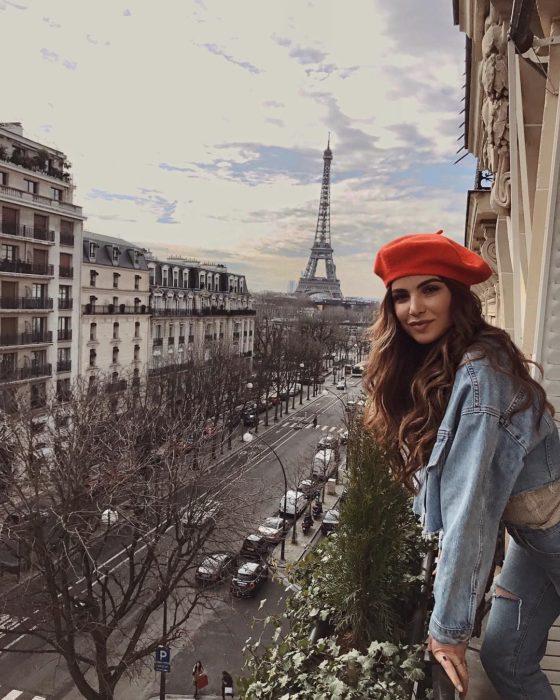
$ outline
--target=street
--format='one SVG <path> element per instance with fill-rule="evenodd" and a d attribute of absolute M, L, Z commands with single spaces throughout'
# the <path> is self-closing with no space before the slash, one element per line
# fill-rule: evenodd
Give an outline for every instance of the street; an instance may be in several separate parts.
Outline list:
<path fill-rule="evenodd" d="M 172 649 L 172 666 L 167 681 L 168 692 L 192 692 L 191 670 L 196 660 L 200 659 L 209 673 L 210 682 L 207 692 L 220 693 L 221 670 L 227 670 L 235 677 L 241 673 L 243 663 L 242 650 L 245 639 L 260 632 L 252 629 L 253 618 L 261 619 L 280 610 L 285 591 L 278 581 L 268 581 L 255 599 L 231 599 L 227 581 L 213 589 L 211 602 L 189 620 L 181 648 Z M 344 430 L 345 409 L 344 401 L 358 394 L 361 378 L 347 376 L 347 391 L 339 391 L 330 383 L 325 384 L 328 393 L 299 405 L 299 396 L 295 398 L 296 408 L 278 422 L 267 429 L 261 424 L 258 433 L 278 454 L 286 470 L 289 488 L 308 475 L 318 439 L 325 434 L 338 434 Z M 57 656 L 28 653 L 30 649 L 40 648 L 39 641 L 10 635 L 9 639 L 0 639 L 0 644 L 11 649 L 0 652 L 0 700 L 8 696 L 10 700 L 30 698 L 57 700 L 69 700 L 81 697 L 74 689 L 64 661 Z M 217 462 L 216 469 L 226 470 L 229 459 L 245 461 L 243 476 L 236 485 L 244 509 L 237 510 L 240 528 L 225 545 L 227 549 L 237 550 L 245 534 L 253 533 L 265 516 L 276 514 L 284 486 L 281 469 L 275 456 L 262 441 L 256 440 L 251 444 L 243 444 L 240 433 L 237 438 L 240 450 L 221 464 Z M 159 691 L 159 673 L 143 671 L 141 687 L 144 695 L 140 696 L 134 680 L 129 685 L 124 680 L 117 688 L 116 698 L 148 697 Z M 29 584 L 24 581 L 11 594 L 14 619 L 25 609 L 25 589 Z M 119 549 L 116 541 L 110 554 L 112 567 L 119 565 Z M 312 419 L 317 414 L 317 427 L 313 428 Z M 260 599 L 267 600 L 259 611 Z M 22 695 L 8 695 L 20 690 Z M 153 660 L 146 661 L 153 669 Z M 158 619 L 152 621 L 157 628 Z"/>

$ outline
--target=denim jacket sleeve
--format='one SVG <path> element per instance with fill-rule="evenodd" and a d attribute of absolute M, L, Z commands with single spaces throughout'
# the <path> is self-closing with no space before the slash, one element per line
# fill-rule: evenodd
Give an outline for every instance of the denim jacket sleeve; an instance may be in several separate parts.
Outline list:
<path fill-rule="evenodd" d="M 483 595 L 493 559 L 499 522 L 512 487 L 519 472 L 518 467 L 500 458 L 500 442 L 503 438 L 499 417 L 495 412 L 463 405 L 455 429 L 448 435 L 443 464 L 439 468 L 441 516 L 443 529 L 442 550 L 438 563 L 434 592 L 435 603 L 430 623 L 429 630 L 433 638 L 443 643 L 454 644 L 468 640 L 472 633 L 477 606 Z"/>

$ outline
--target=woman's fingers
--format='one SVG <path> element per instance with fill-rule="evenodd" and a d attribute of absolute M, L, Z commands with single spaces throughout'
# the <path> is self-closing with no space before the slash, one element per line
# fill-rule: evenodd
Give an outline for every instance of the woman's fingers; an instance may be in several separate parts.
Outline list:
<path fill-rule="evenodd" d="M 466 696 L 469 681 L 466 663 L 456 657 L 444 654 L 438 654 L 437 659 L 456 689 L 462 696 Z"/>

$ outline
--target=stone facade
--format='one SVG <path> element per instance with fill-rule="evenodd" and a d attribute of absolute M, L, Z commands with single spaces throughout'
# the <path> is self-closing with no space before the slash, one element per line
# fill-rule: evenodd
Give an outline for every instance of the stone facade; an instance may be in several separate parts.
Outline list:
<path fill-rule="evenodd" d="M 560 111 L 558 101 L 560 78 L 560 18 L 557 2 L 550 0 L 533 3 L 516 0 L 516 12 L 512 14 L 513 0 L 454 0 L 455 21 L 467 35 L 467 79 L 465 147 L 477 157 L 479 165 L 475 186 L 468 194 L 466 233 L 466 244 L 483 255 L 494 271 L 493 278 L 478 288 L 488 320 L 506 329 L 525 354 L 544 366 L 543 383 L 552 402 L 560 410 L 560 188 Z"/>
<path fill-rule="evenodd" d="M 252 307 L 252 301 L 244 276 L 230 273 L 224 265 L 203 263 L 198 261 L 175 258 L 165 260 L 149 259 L 152 323 L 150 358 L 150 369 L 157 370 L 170 364 L 181 364 L 194 355 L 208 358 L 213 343 L 219 342 L 227 345 L 233 353 L 250 358 L 253 352 L 255 312 Z"/>
<path fill-rule="evenodd" d="M 41 410 L 48 400 L 54 396 L 64 398 L 78 372 L 78 345 L 79 311 L 80 261 L 83 219 L 82 208 L 72 203 L 73 187 L 68 170 L 69 166 L 64 153 L 26 138 L 20 123 L 1 123 L 0 128 L 0 408 L 10 411 L 17 407 Z"/>
<path fill-rule="evenodd" d="M 149 275 L 144 249 L 118 238 L 85 232 L 83 240 L 82 267 L 80 367 L 80 373 L 92 386 L 101 380 L 112 384 L 128 382 L 133 378 L 142 376 L 146 370 L 150 334 Z"/>

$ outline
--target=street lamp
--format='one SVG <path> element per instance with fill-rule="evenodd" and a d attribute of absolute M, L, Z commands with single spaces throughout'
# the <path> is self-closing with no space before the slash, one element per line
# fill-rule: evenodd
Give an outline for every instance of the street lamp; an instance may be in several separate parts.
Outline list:
<path fill-rule="evenodd" d="M 243 407 L 243 409 L 241 415 L 241 433 L 242 431 L 241 439 L 243 442 L 244 420 L 244 414 L 246 409 L 246 405 L 247 401 L 245 401 Z M 246 384 L 246 388 L 249 392 L 253 389 L 253 385 L 251 381 Z M 257 423 L 258 419 L 258 407 L 257 405 L 257 409 L 255 412 L 255 423 Z"/>
<path fill-rule="evenodd" d="M 335 361 L 336 355 L 334 352 L 332 355 L 332 364 L 333 382 L 331 383 L 335 384 L 336 382 L 336 374 Z"/>
<path fill-rule="evenodd" d="M 303 387 L 303 371 L 305 367 L 305 365 L 302 361 L 299 366 L 301 371 L 300 372 L 300 402 L 299 400 L 300 405 L 302 405 Z"/>
<path fill-rule="evenodd" d="M 287 477 L 283 463 L 276 451 L 272 446 L 261 437 L 257 437 L 248 431 L 243 436 L 242 440 L 246 443 L 250 443 L 256 440 L 261 442 L 270 449 L 270 450 L 276 458 L 281 468 L 284 481 L 284 505 L 282 513 L 282 527 L 281 550 L 280 557 L 281 561 L 285 561 L 285 547 L 286 525 L 287 491 L 288 493 Z M 296 526 L 295 517 L 294 517 L 294 530 Z"/>

